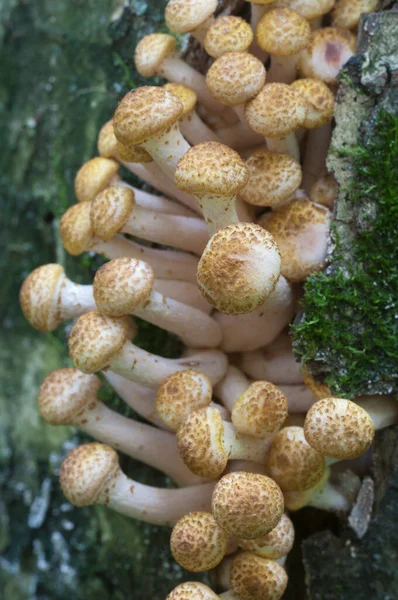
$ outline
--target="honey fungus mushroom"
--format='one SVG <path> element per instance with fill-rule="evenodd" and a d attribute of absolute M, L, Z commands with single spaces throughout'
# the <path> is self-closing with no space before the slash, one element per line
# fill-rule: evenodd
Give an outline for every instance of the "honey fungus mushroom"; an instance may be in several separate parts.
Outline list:
<path fill-rule="evenodd" d="M 281 600 L 287 585 L 288 579 L 285 569 L 275 561 L 260 557 L 253 553 L 249 552 L 242 552 L 235 557 L 232 563 L 230 572 L 231 586 L 234 593 L 243 600 L 263 600 L 266 598 L 269 600 Z"/>

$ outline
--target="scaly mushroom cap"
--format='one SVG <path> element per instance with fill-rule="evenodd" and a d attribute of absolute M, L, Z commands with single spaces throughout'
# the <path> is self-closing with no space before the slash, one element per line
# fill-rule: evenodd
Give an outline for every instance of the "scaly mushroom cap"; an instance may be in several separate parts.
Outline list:
<path fill-rule="evenodd" d="M 282 259 L 281 273 L 290 281 L 304 281 L 311 273 L 323 269 L 326 254 L 331 218 L 331 213 L 325 206 L 313 204 L 306 198 L 301 198 L 284 205 L 271 213 L 268 213 L 259 219 L 259 224 L 266 228 L 274 237 L 281 253 Z"/>
<path fill-rule="evenodd" d="M 109 241 L 122 229 L 134 209 L 135 201 L 134 191 L 127 187 L 115 186 L 110 186 L 95 197 L 91 204 L 90 217 L 93 230 L 95 235 L 104 240 Z"/>
<path fill-rule="evenodd" d="M 311 31 L 308 21 L 292 10 L 288 8 L 276 8 L 266 12 L 260 20 L 256 32 L 256 37 L 258 45 L 267 52 L 279 56 L 290 56 L 295 54 L 307 46 L 309 42 Z"/>
<path fill-rule="evenodd" d="M 250 128 L 257 133 L 266 137 L 275 138 L 286 136 L 299 127 L 303 126 L 307 115 L 308 105 L 304 97 L 296 90 L 290 86 L 282 83 L 271 83 L 265 85 L 259 94 L 245 105 L 245 116 Z"/>
<path fill-rule="evenodd" d="M 244 393 L 239 396 L 234 405 L 232 411 L 232 422 L 238 432 L 255 438 L 264 438 L 280 429 L 288 416 L 288 402 L 286 397 L 279 388 L 267 381 L 257 381 L 252 383 Z"/>
<path fill-rule="evenodd" d="M 165 10 L 165 21 L 170 30 L 176 33 L 186 33 L 194 31 L 198 28 L 213 15 L 217 7 L 217 0 L 169 0 Z"/>
<path fill-rule="evenodd" d="M 370 447 L 374 437 L 374 428 L 372 420 L 367 412 L 355 403 L 349 400 L 339 398 L 329 397 L 318 401 L 311 407 L 307 414 L 304 425 L 305 438 L 312 447 L 326 456 L 344 460 L 358 458 Z"/>
<path fill-rule="evenodd" d="M 310 189 L 310 198 L 312 202 L 324 205 L 330 209 L 332 209 L 337 198 L 339 187 L 337 181 L 332 173 L 322 172 Z"/>
<path fill-rule="evenodd" d="M 249 178 L 245 187 L 240 191 L 240 195 L 243 200 L 248 203 L 257 206 L 267 206 L 272 207 L 284 202 L 299 188 L 302 178 L 302 172 L 300 164 L 292 157 L 288 155 L 268 151 L 263 149 L 258 149 L 245 161 L 249 172 Z"/>
<path fill-rule="evenodd" d="M 91 375 L 85 374 L 76 369 L 70 368 L 61 368 L 53 371 L 45 378 L 40 387 L 38 403 L 40 412 L 43 418 L 51 425 L 57 425 L 70 424 L 77 415 L 84 409 L 88 402 L 92 401 L 101 386 L 101 380 L 95 375 Z"/>
<path fill-rule="evenodd" d="M 177 441 L 180 454 L 185 463 L 192 472 L 199 476 L 209 478 L 217 477 L 223 472 L 227 465 L 228 459 L 228 455 L 224 443 L 224 430 L 223 421 L 219 411 L 215 408 L 211 407 L 206 407 L 195 411 L 188 415 L 180 426 L 177 432 Z"/>
<path fill-rule="evenodd" d="M 183 112 L 180 117 L 183 118 L 190 114 L 195 108 L 197 101 L 197 95 L 194 90 L 182 84 L 178 83 L 167 83 L 162 87 L 168 92 L 175 95 L 181 102 L 183 106 Z"/>
<path fill-rule="evenodd" d="M 98 153 L 101 157 L 106 158 L 117 158 L 117 140 L 114 134 L 113 125 L 113 121 L 109 119 L 102 127 L 98 135 L 97 141 L 97 145 Z"/>
<path fill-rule="evenodd" d="M 94 373 L 103 369 L 108 366 L 112 356 L 118 352 L 123 346 L 129 334 L 130 328 L 130 323 L 128 317 L 118 318 L 112 318 L 101 314 L 95 311 L 91 311 L 80 316 L 77 320 L 71 331 L 68 341 L 70 356 L 76 367 L 85 373 Z"/>
<path fill-rule="evenodd" d="M 292 83 L 292 87 L 300 92 L 305 98 L 308 104 L 308 112 L 303 126 L 308 129 L 317 128 L 327 123 L 332 119 L 334 111 L 334 96 L 325 83 L 316 79 L 299 79 Z"/>
<path fill-rule="evenodd" d="M 253 40 L 253 31 L 249 24 L 240 17 L 228 15 L 217 18 L 207 31 L 204 42 L 204 46 L 207 53 L 214 58 L 218 58 L 228 52 L 245 52 L 249 47 Z"/>
<path fill-rule="evenodd" d="M 220 102 L 228 106 L 237 106 L 243 104 L 258 94 L 265 84 L 266 76 L 265 68 L 259 59 L 250 54 L 242 52 L 228 52 L 216 60 L 209 69 L 206 76 L 206 83 L 209 90 L 213 97 Z"/>
<path fill-rule="evenodd" d="M 116 148 L 119 159 L 125 162 L 134 163 L 139 163 L 143 164 L 153 162 L 153 159 L 149 153 L 139 146 L 133 145 L 127 145 L 117 140 Z"/>
<path fill-rule="evenodd" d="M 275 288 L 280 275 L 281 258 L 278 247 L 273 238 L 266 230 L 252 223 L 234 223 L 220 230 L 214 234 L 206 246 L 198 265 L 197 276 L 199 288 L 205 299 L 219 310 L 227 314 L 237 314 L 248 313 L 254 310 L 266 300 Z"/>
<path fill-rule="evenodd" d="M 271 446 L 268 452 L 266 462 L 269 475 L 276 481 L 283 491 L 302 491 L 313 487 L 321 478 L 325 470 L 325 462 L 323 454 L 316 450 L 306 442 L 303 427 L 291 426 L 284 428 L 274 436 Z"/>
<path fill-rule="evenodd" d="M 295 534 L 293 523 L 286 514 L 283 514 L 279 522 L 273 530 L 265 536 L 252 540 L 239 540 L 239 546 L 243 549 L 251 552 L 261 557 L 275 560 L 280 558 L 289 554 L 293 546 Z"/>
<path fill-rule="evenodd" d="M 64 247 L 70 254 L 75 256 L 90 250 L 94 243 L 95 237 L 91 224 L 90 216 L 91 206 L 91 202 L 85 202 L 73 205 L 65 212 L 60 221 L 59 228 L 61 240 Z"/>
<path fill-rule="evenodd" d="M 217 523 L 211 513 L 203 512 L 192 512 L 180 519 L 174 527 L 171 535 L 170 544 L 171 551 L 174 558 L 182 567 L 192 572 L 202 572 L 215 568 L 223 559 L 227 549 L 227 533 Z"/>
<path fill-rule="evenodd" d="M 173 94 L 160 87 L 148 86 L 144 86 L 128 93 L 123 97 L 116 110 L 113 121 L 115 134 L 118 140 L 127 145 L 138 145 L 153 136 L 161 134 L 171 127 L 181 116 L 183 112 L 183 106 L 180 100 Z"/>
<path fill-rule="evenodd" d="M 333 27 L 329 27 L 316 30 L 312 34 L 308 46 L 301 52 L 298 64 L 298 68 L 302 76 L 308 78 L 320 79 L 328 84 L 332 84 L 336 82 L 336 78 L 341 68 L 355 53 L 355 37 L 350 31 Z"/>
<path fill-rule="evenodd" d="M 167 596 L 166 600 L 219 600 L 219 596 L 214 593 L 209 587 L 199 582 L 186 582 L 179 585 Z"/>
<path fill-rule="evenodd" d="M 80 507 L 91 505 L 101 500 L 101 503 L 107 503 L 107 496 L 114 479 L 117 475 L 119 471 L 119 462 L 117 453 L 110 447 L 106 445 L 98 443 L 89 443 L 77 447 L 68 454 L 62 463 L 60 473 L 60 481 L 62 490 L 67 499 L 74 505 Z"/>
<path fill-rule="evenodd" d="M 188 415 L 197 410 L 208 406 L 212 398 L 212 385 L 208 377 L 203 373 L 192 369 L 188 369 L 171 375 L 165 379 L 157 391 L 156 404 L 156 410 L 162 421 L 172 429 L 177 431 L 180 426 Z"/>
<path fill-rule="evenodd" d="M 59 300 L 61 291 L 66 278 L 63 267 L 57 264 L 48 264 L 39 267 L 32 271 L 24 281 L 20 291 L 19 300 L 24 316 L 34 328 L 40 331 L 52 331 L 62 322 L 59 309 Z"/>
<path fill-rule="evenodd" d="M 216 142 L 205 142 L 196 145 L 186 152 L 183 157 L 179 160 L 175 174 L 175 181 L 178 188 L 183 191 L 199 197 L 208 194 L 213 194 L 221 196 L 228 196 L 235 195 L 247 183 L 248 173 L 245 164 L 238 153 L 223 144 Z"/>
<path fill-rule="evenodd" d="M 242 552 L 235 557 L 232 563 L 230 571 L 231 587 L 234 593 L 243 600 L 279 600 L 283 595 L 287 585 L 288 579 L 286 572 L 277 562 L 263 558 L 249 552 Z"/>
<path fill-rule="evenodd" d="M 258 474 L 242 472 L 234 472 L 223 476 L 215 486 L 212 499 L 212 512 L 218 524 L 230 534 L 245 539 L 254 539 L 268 534 L 278 523 L 284 511 L 284 500 L 282 492 L 278 485 L 269 477 Z"/>
<path fill-rule="evenodd" d="M 376 10 L 380 1 L 377 0 L 339 0 L 332 12 L 332 26 L 348 29 L 352 29 L 357 26 L 362 13 L 368 13 Z"/>
<path fill-rule="evenodd" d="M 111 317 L 120 317 L 133 313 L 137 307 L 147 302 L 152 290 L 155 277 L 152 269 L 149 264 L 137 259 L 122 257 L 110 261 L 104 264 L 96 273 L 93 283 L 93 292 L 98 311 Z"/>
<path fill-rule="evenodd" d="M 277 7 L 287 7 L 300 15 L 310 21 L 326 14 L 332 9 L 335 3 L 335 0 L 277 0 Z"/>
<path fill-rule="evenodd" d="M 91 201 L 97 194 L 110 185 L 111 181 L 118 173 L 120 167 L 119 163 L 111 159 L 100 156 L 87 161 L 78 171 L 75 178 L 75 193 L 76 197 L 79 202 Z"/>
<path fill-rule="evenodd" d="M 135 66 L 139 74 L 143 77 L 151 77 L 157 74 L 157 72 L 163 61 L 169 56 L 175 52 L 176 48 L 176 41 L 174 37 L 168 34 L 160 33 L 155 33 L 146 36 L 140 40 L 136 47 L 134 56 Z"/>

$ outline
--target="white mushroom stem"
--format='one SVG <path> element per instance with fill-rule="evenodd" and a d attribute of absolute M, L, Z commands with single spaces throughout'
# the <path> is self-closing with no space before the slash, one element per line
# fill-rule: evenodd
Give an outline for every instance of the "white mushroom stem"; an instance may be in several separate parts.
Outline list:
<path fill-rule="evenodd" d="M 220 399 L 224 406 L 230 411 L 232 411 L 233 406 L 240 395 L 246 391 L 250 384 L 249 380 L 245 376 L 238 368 L 232 365 L 229 365 L 226 375 L 215 387 L 213 391 L 216 397 Z"/>
<path fill-rule="evenodd" d="M 237 433 L 232 423 L 223 420 L 223 442 L 228 456 L 228 460 L 237 460 L 242 459 L 246 461 L 251 461 L 263 464 L 265 460 L 265 457 L 272 441 L 271 437 L 263 439 L 258 439 L 245 435 L 241 435 Z"/>
<path fill-rule="evenodd" d="M 251 15 L 250 22 L 252 29 L 255 32 L 260 21 L 264 14 L 273 8 L 273 4 L 269 5 L 270 4 L 255 4 L 254 2 L 250 2 L 251 11 Z"/>
<path fill-rule="evenodd" d="M 160 167 L 170 178 L 173 178 L 179 160 L 191 147 L 181 134 L 178 123 L 174 123 L 166 132 L 151 137 L 142 142 L 140 146 L 148 152 Z"/>
<path fill-rule="evenodd" d="M 232 590 L 227 590 L 229 591 L 224 592 L 219 595 L 220 599 L 225 600 L 241 600 L 237 597 L 239 596 L 234 595 L 234 594 Z"/>
<path fill-rule="evenodd" d="M 215 20 L 214 16 L 212 16 L 207 19 L 197 28 L 189 32 L 203 47 L 205 38 L 208 30 L 214 22 Z"/>
<path fill-rule="evenodd" d="M 354 401 L 368 413 L 373 422 L 374 428 L 376 431 L 387 427 L 398 422 L 398 402 L 389 396 L 381 396 L 373 395 L 371 396 L 362 396 L 354 399 Z"/>
<path fill-rule="evenodd" d="M 289 84 L 296 79 L 297 66 L 299 55 L 295 54 L 290 56 L 283 56 L 271 55 L 271 64 L 270 68 L 267 72 L 267 83 L 278 82 Z"/>
<path fill-rule="evenodd" d="M 347 511 L 351 508 L 351 503 L 344 493 L 343 493 L 335 486 L 328 481 L 322 487 L 316 486 L 310 490 L 306 490 L 305 492 L 285 492 L 284 494 L 286 507 L 292 510 L 297 501 L 299 502 L 301 506 L 297 507 L 310 506 L 328 511 Z"/>
<path fill-rule="evenodd" d="M 197 199 L 207 225 L 209 237 L 211 237 L 220 229 L 224 227 L 226 223 L 230 224 L 235 223 L 239 223 L 240 221 L 237 211 L 237 196 L 235 195 L 228 196 L 224 195 L 217 195 L 209 193 L 210 194 L 194 195 Z"/>
<path fill-rule="evenodd" d="M 96 307 L 93 295 L 93 290 L 91 285 L 80 285 L 75 283 L 66 277 L 61 278 L 61 288 L 57 302 L 59 313 L 59 317 L 60 321 L 72 319 L 79 316 L 84 313 L 95 309 Z"/>
<path fill-rule="evenodd" d="M 330 121 L 324 125 L 318 128 L 309 130 L 307 134 L 303 167 L 303 178 L 302 187 L 309 193 L 312 186 L 323 169 L 325 168 L 326 160 L 330 146 L 332 131 L 332 125 Z"/>
<path fill-rule="evenodd" d="M 253 146 L 264 145 L 264 139 L 263 137 L 259 143 L 248 145 L 244 133 L 242 124 L 239 120 L 238 124 L 233 126 L 220 128 L 217 132 L 222 142 L 235 150 L 240 152 L 241 154 L 245 151 L 251 150 Z"/>
<path fill-rule="evenodd" d="M 209 127 L 199 116 L 195 109 L 180 120 L 180 129 L 183 136 L 192 144 L 202 143 L 208 141 L 222 142 L 220 136 Z"/>
<path fill-rule="evenodd" d="M 196 284 L 185 281 L 159 279 L 155 279 L 153 286 L 153 289 L 166 296 L 209 314 L 212 312 L 213 308 L 202 296 Z"/>
<path fill-rule="evenodd" d="M 276 152 L 289 155 L 296 159 L 300 163 L 300 152 L 298 144 L 297 139 L 294 133 L 290 133 L 289 135 L 283 137 L 275 138 L 266 137 L 266 141 L 267 147 L 269 151 Z"/>
<path fill-rule="evenodd" d="M 164 197 L 155 195 L 135 187 L 122 180 L 115 179 L 112 181 L 112 185 L 130 188 L 134 193 L 136 203 L 141 207 L 145 209 L 160 213 L 190 217 L 194 217 L 195 213 L 187 207 L 177 202 Z"/>
<path fill-rule="evenodd" d="M 290 414 L 302 413 L 306 412 L 318 399 L 314 396 L 309 388 L 303 385 L 279 385 L 278 387 L 286 397 L 288 401 L 288 409 Z"/>
<path fill-rule="evenodd" d="M 233 107 L 239 119 L 239 123 L 236 127 L 238 136 L 244 138 L 244 142 L 246 147 L 253 147 L 262 144 L 264 140 L 262 136 L 250 129 L 245 118 L 244 104 Z"/>

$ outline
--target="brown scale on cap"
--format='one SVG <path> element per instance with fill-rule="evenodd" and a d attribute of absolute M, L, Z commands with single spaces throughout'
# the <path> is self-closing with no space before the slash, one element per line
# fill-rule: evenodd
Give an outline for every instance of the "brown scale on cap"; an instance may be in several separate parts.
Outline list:
<path fill-rule="evenodd" d="M 334 175 L 325 171 L 321 173 L 312 186 L 310 190 L 310 197 L 311 201 L 325 206 L 330 209 L 332 209 L 336 200 L 338 195 L 339 187 Z"/>
<path fill-rule="evenodd" d="M 235 223 L 220 230 L 211 238 L 204 251 L 198 265 L 197 277 L 200 290 L 205 299 L 219 310 L 228 314 L 236 314 L 249 313 L 262 304 L 275 288 L 278 279 L 280 275 L 280 266 L 281 262 L 279 250 L 272 236 L 262 228 L 257 225 L 249 223 Z"/>
<path fill-rule="evenodd" d="M 289 554 L 293 546 L 295 534 L 293 523 L 286 514 L 283 514 L 279 522 L 273 530 L 265 536 L 252 540 L 239 540 L 239 546 L 243 549 L 251 552 L 261 557 L 276 560 Z"/>
<path fill-rule="evenodd" d="M 233 561 L 230 572 L 231 586 L 234 593 L 243 600 L 279 600 L 283 595 L 287 585 L 288 579 L 286 572 L 277 562 L 259 557 L 249 552 L 244 552 L 237 555 Z"/>
<path fill-rule="evenodd" d="M 183 112 L 180 118 L 183 118 L 191 113 L 195 108 L 197 101 L 197 95 L 194 90 L 182 84 L 178 83 L 167 83 L 162 87 L 167 91 L 175 95 L 181 102 L 183 106 Z"/>
<path fill-rule="evenodd" d="M 246 102 L 258 94 L 264 85 L 266 78 L 266 72 L 263 64 L 255 57 L 247 53 L 239 52 L 228 52 L 216 60 L 210 68 L 206 76 L 206 82 L 209 89 L 214 98 L 220 102 L 228 106 L 238 106 Z"/>
<path fill-rule="evenodd" d="M 334 111 L 334 96 L 326 84 L 319 80 L 307 78 L 308 79 L 299 79 L 292 83 L 292 87 L 300 92 L 305 98 L 308 104 L 308 112 L 303 126 L 308 129 L 317 128 L 327 123 L 332 119 Z"/>
<path fill-rule="evenodd" d="M 144 86 L 126 94 L 119 104 L 114 116 L 114 131 L 118 140 L 128 145 L 138 145 L 153 136 L 161 134 L 169 129 L 181 116 L 183 112 L 183 106 L 181 102 L 175 95 L 168 92 L 164 88 L 149 86 Z"/>
<path fill-rule="evenodd" d="M 309 444 L 324 455 L 338 459 L 353 459 L 362 455 L 370 446 L 374 437 L 374 426 L 371 418 L 365 410 L 352 401 L 344 399 L 329 397 L 318 401 L 311 407 L 307 414 L 304 425 L 305 438 Z"/>
<path fill-rule="evenodd" d="M 368 13 L 376 10 L 380 1 L 376 0 L 338 0 L 338 1 L 332 13 L 332 26 L 348 29 L 353 29 L 357 26 L 362 13 Z"/>
<path fill-rule="evenodd" d="M 257 438 L 264 438 L 280 429 L 288 415 L 288 405 L 287 398 L 278 387 L 266 381 L 257 381 L 252 383 L 244 393 L 234 403 L 231 416 L 233 425 L 238 433 Z"/>
<path fill-rule="evenodd" d="M 176 41 L 174 37 L 168 34 L 159 33 L 155 33 L 146 36 L 140 40 L 136 47 L 134 57 L 135 65 L 137 70 L 142 77 L 151 77 L 157 74 L 158 69 L 164 60 L 169 56 L 175 53 L 176 49 Z"/>
<path fill-rule="evenodd" d="M 299 14 L 288 8 L 276 8 L 269 11 L 261 18 L 256 31 L 256 37 L 258 45 L 265 51 L 278 56 L 290 56 L 295 54 L 305 47 L 309 42 L 311 31 L 309 23 Z"/>
<path fill-rule="evenodd" d="M 97 194 L 107 187 L 118 173 L 120 165 L 114 160 L 100 156 L 87 161 L 78 171 L 75 178 L 75 193 L 76 197 L 79 202 L 91 201 Z"/>
<path fill-rule="evenodd" d="M 313 487 L 321 478 L 325 470 L 325 462 L 323 454 L 322 454 L 309 445 L 304 436 L 304 431 L 302 427 L 291 426 L 283 429 L 275 435 L 268 453 L 266 463 L 269 474 L 278 484 L 283 491 L 302 491 Z"/>
<path fill-rule="evenodd" d="M 257 206 L 267 206 L 271 207 L 276 206 L 286 200 L 299 188 L 302 178 L 302 172 L 300 164 L 292 157 L 286 154 L 272 152 L 262 149 L 258 149 L 247 159 L 246 163 L 249 173 L 249 178 L 245 187 L 240 191 L 240 195 L 245 202 Z"/>
<path fill-rule="evenodd" d="M 170 542 L 170 546 L 173 557 L 182 567 L 192 572 L 202 572 L 215 568 L 223 559 L 227 549 L 227 533 L 217 523 L 211 513 L 203 512 L 192 512 L 180 519 L 175 526 L 172 532 Z"/>
<path fill-rule="evenodd" d="M 287 7 L 296 12 L 303 17 L 308 20 L 316 19 L 317 18 L 328 13 L 333 7 L 335 3 L 335 0 L 278 0 L 277 3 L 278 7 Z"/>
<path fill-rule="evenodd" d="M 98 194 L 91 204 L 90 217 L 93 230 L 96 235 L 103 240 L 109 241 L 122 229 L 134 209 L 135 199 L 134 191 L 126 187 L 116 186 L 110 186 L 102 192 Z"/>
<path fill-rule="evenodd" d="M 186 582 L 178 586 L 167 596 L 166 600 L 219 600 L 219 596 L 214 593 L 209 587 L 199 582 Z"/>
<path fill-rule="evenodd" d="M 214 58 L 218 58 L 228 52 L 245 52 L 249 47 L 253 40 L 253 31 L 249 24 L 240 17 L 228 15 L 217 18 L 208 30 L 205 37 L 204 46 L 207 53 Z"/>
<path fill-rule="evenodd" d="M 165 17 L 166 23 L 170 30 L 176 33 L 187 33 L 196 30 L 210 18 L 211 18 L 217 7 L 217 0 L 169 0 L 165 10 Z"/>
<path fill-rule="evenodd" d="M 91 224 L 90 216 L 91 206 L 91 202 L 84 202 L 82 203 L 73 205 L 65 212 L 60 221 L 59 230 L 62 243 L 68 253 L 75 256 L 87 251 L 94 245 L 95 237 Z"/>
<path fill-rule="evenodd" d="M 63 267 L 57 264 L 48 264 L 36 268 L 24 281 L 20 291 L 19 300 L 24 316 L 34 328 L 40 331 L 53 331 L 62 321 L 58 303 L 60 298 L 62 286 L 66 278 Z"/>
<path fill-rule="evenodd" d="M 263 475 L 243 472 L 234 472 L 223 476 L 214 488 L 212 503 L 212 512 L 219 525 L 232 535 L 246 539 L 254 539 L 267 534 L 277 525 L 284 511 L 284 500 L 282 492 L 278 485 L 271 479 Z"/>
<path fill-rule="evenodd" d="M 192 369 L 188 369 L 171 375 L 164 381 L 157 391 L 156 404 L 156 410 L 162 421 L 176 432 L 186 417 L 194 411 L 208 406 L 212 398 L 212 386 L 208 377 L 202 373 Z"/>

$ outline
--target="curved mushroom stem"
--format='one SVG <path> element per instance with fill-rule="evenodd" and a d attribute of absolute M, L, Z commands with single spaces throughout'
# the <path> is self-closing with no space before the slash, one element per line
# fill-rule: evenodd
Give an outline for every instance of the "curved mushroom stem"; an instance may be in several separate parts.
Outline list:
<path fill-rule="evenodd" d="M 278 82 L 289 84 L 295 80 L 298 60 L 298 53 L 290 56 L 282 56 L 272 55 L 270 68 L 267 72 L 267 83 Z"/>
<path fill-rule="evenodd" d="M 65 278 L 60 293 L 58 304 L 60 313 L 59 316 L 61 321 L 72 319 L 79 316 L 85 312 L 95 310 L 96 306 L 91 285 L 80 285 L 75 283 L 66 277 Z"/>
<path fill-rule="evenodd" d="M 218 134 L 209 127 L 206 124 L 199 116 L 195 109 L 180 120 L 180 129 L 183 136 L 192 144 L 196 144 L 209 141 L 222 142 L 222 140 Z"/>
<path fill-rule="evenodd" d="M 283 154 L 287 154 L 291 156 L 300 162 L 300 152 L 298 144 L 297 139 L 294 133 L 291 133 L 285 137 L 275 138 L 266 137 L 266 142 L 268 150 L 273 152 L 277 152 Z"/>
<path fill-rule="evenodd" d="M 329 482 L 330 473 L 330 469 L 326 468 L 323 476 L 319 482 L 313 487 L 303 492 L 284 492 L 285 506 L 288 510 L 298 510 L 305 506 L 311 506 L 328 511 L 342 511 L 347 512 L 350 508 L 352 503 L 344 492 Z"/>
<path fill-rule="evenodd" d="M 205 312 L 206 314 L 210 314 L 213 308 L 202 296 L 197 286 L 191 282 L 178 280 L 155 279 L 153 289 L 168 297 Z"/>
<path fill-rule="evenodd" d="M 362 396 L 354 399 L 354 401 L 368 413 L 373 422 L 375 430 L 380 430 L 398 422 L 398 405 L 396 400 L 390 396 L 382 396 L 372 395 L 370 396 Z"/>
<path fill-rule="evenodd" d="M 302 187 L 309 193 L 314 182 L 324 168 L 325 168 L 326 160 L 330 145 L 332 132 L 332 124 L 330 122 L 318 128 L 309 130 L 307 134 L 303 168 L 303 180 Z"/>
<path fill-rule="evenodd" d="M 210 194 L 205 194 L 200 196 L 196 195 L 200 207 L 207 225 L 209 236 L 211 237 L 220 229 L 224 227 L 226 223 L 230 224 L 235 223 L 239 223 L 240 221 L 236 208 L 236 203 L 237 199 L 235 195 L 230 196 Z"/>
<path fill-rule="evenodd" d="M 249 386 L 250 382 L 238 368 L 232 365 L 229 365 L 226 375 L 215 387 L 213 391 L 216 397 L 220 399 L 224 406 L 231 412 L 234 404 L 241 394 L 245 392 Z"/>
<path fill-rule="evenodd" d="M 179 160 L 191 147 L 181 134 L 178 123 L 175 123 L 169 130 L 161 134 L 151 137 L 140 144 L 154 159 L 163 171 L 171 178 L 173 178 Z"/>
<path fill-rule="evenodd" d="M 126 187 L 132 190 L 134 193 L 136 203 L 141 207 L 148 210 L 169 215 L 175 215 L 189 217 L 195 217 L 196 215 L 193 211 L 179 203 L 162 196 L 155 195 L 135 187 L 120 179 L 114 178 L 111 183 L 116 186 Z M 130 165 L 135 163 L 126 163 Z"/>
<path fill-rule="evenodd" d="M 310 389 L 304 385 L 279 385 L 280 390 L 284 393 L 288 401 L 289 413 L 296 414 L 305 413 L 317 400 Z"/>

